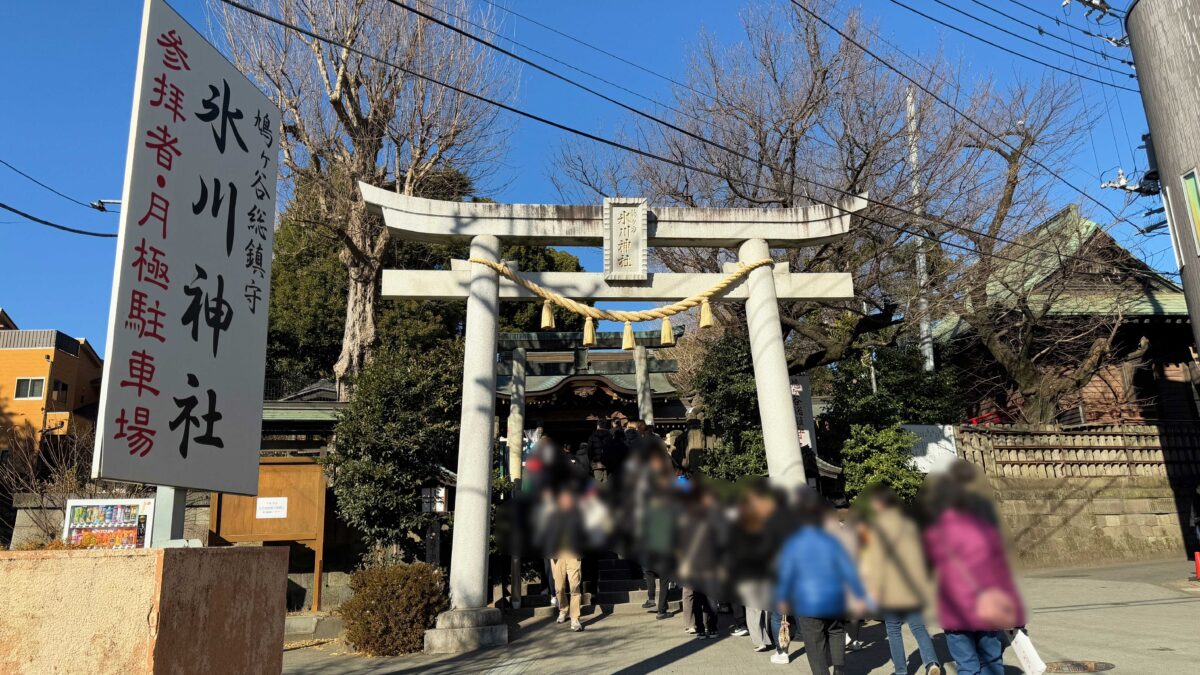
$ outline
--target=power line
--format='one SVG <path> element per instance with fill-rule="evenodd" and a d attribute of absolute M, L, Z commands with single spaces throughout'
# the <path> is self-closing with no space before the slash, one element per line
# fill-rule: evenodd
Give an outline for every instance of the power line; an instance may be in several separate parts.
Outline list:
<path fill-rule="evenodd" d="M 996 8 L 980 0 L 970 0 L 970 2 L 1007 18 L 1022 25 L 1037 31 L 1039 35 L 1047 36 L 1066 43 L 1097 55 L 1107 60 L 1115 60 L 1125 65 L 1134 66 L 1133 62 L 1129 60 L 1121 59 L 1115 57 L 1101 50 L 1097 50 L 1088 46 L 1079 44 L 1071 40 L 1045 30 L 1039 26 L 1025 21 L 1013 15 Z M 1069 57 L 1079 60 L 1083 60 L 1072 52 Z M 1102 67 L 1100 64 L 1093 62 L 1087 62 L 1098 67 Z M 977 20 L 982 21 L 972 15 L 968 15 Z M 1058 50 L 1053 50 L 1059 53 Z"/>
<path fill-rule="evenodd" d="M 947 3 L 943 0 L 932 0 L 936 3 L 995 29 L 1029 43 L 1093 66 L 1100 70 L 1108 71 L 1099 75 L 1107 78 L 1109 86 L 1117 88 L 1125 88 L 1117 85 L 1114 75 L 1130 75 L 1102 64 L 1081 59 L 1075 54 L 1071 54 L 1017 34 Z M 1059 36 L 1050 33 L 1046 33 L 1039 27 L 1029 24 L 977 0 L 971 0 L 971 2 L 1037 30 L 1041 34 L 1046 34 L 1069 43 L 1073 53 L 1076 46 L 1098 54 L 1105 58 L 1110 58 L 1108 54 L 1075 43 Z M 1125 132 L 1126 143 L 1128 144 L 1129 132 L 1119 94 L 1113 93 Z M 1137 162 L 1131 149 L 1130 152 L 1131 158 L 1135 169 Z M 1119 147 L 1115 137 L 1114 130 L 1114 147 Z M 1129 65 L 1133 65 L 1132 61 L 1120 61 Z M 1081 74 L 1075 71 L 1076 77 L 1086 77 Z M 1111 111 L 1106 111 L 1110 118 L 1111 127 Z M 1093 78 L 1085 78 L 1095 82 Z"/>
<path fill-rule="evenodd" d="M 1070 28 L 1080 32 L 1087 36 L 1107 41 L 1108 37 L 1094 33 L 1084 28 L 1079 27 L 1060 17 L 1049 14 L 1019 0 L 1008 0 L 1008 1 L 1043 17 L 1055 22 L 1056 24 Z"/>
<path fill-rule="evenodd" d="M 711 120 L 707 120 L 654 97 L 648 96 L 546 53 L 471 20 L 434 5 L 426 0 L 415 0 L 421 4 L 437 11 L 448 18 L 454 19 L 530 52 L 536 54 L 593 79 L 626 92 L 655 105 L 703 124 L 711 125 L 729 131 L 728 127 L 721 126 Z M 838 147 L 835 143 L 805 132 L 804 137 L 834 149 Z M 716 96 L 693 89 L 691 90 L 718 104 L 725 103 Z M 768 121 L 752 112 L 747 112 L 748 115 L 760 121 Z M 665 76 L 659 75 L 665 79 L 670 79 Z"/>
<path fill-rule="evenodd" d="M 1094 159 L 1096 172 L 1095 176 L 1098 182 L 1103 182 L 1103 171 L 1096 146 L 1095 137 L 1095 133 L 1087 133 L 1087 139 Z M 1076 87 L 1081 102 L 1085 109 L 1090 109 L 1090 104 L 1088 99 L 1083 90 L 1082 81 L 1076 79 L 1073 83 Z M 1105 97 L 1105 104 L 1107 110 L 1107 91 L 1100 90 L 1101 95 Z M 1071 47 L 1072 52 L 1076 51 L 1073 43 Z"/>
<path fill-rule="evenodd" d="M 68 201 L 87 208 L 102 211 L 106 209 L 99 208 L 69 196 L 50 186 L 42 182 L 17 168 L 5 160 L 0 159 L 0 163 L 14 172 L 45 189 Z"/>
<path fill-rule="evenodd" d="M 612 58 L 688 90 L 720 105 L 725 103 L 718 96 L 702 91 L 649 68 L 606 50 L 582 39 L 555 28 L 526 15 L 521 14 L 489 0 L 483 0 L 488 4 L 509 14 L 561 36 L 598 53 Z M 896 53 L 917 65 L 942 84 L 946 83 L 946 77 L 921 60 L 911 55 L 876 31 L 864 24 L 860 27 L 876 39 L 889 47 Z M 495 31 L 490 30 L 443 9 L 436 8 L 443 14 L 460 20 L 506 40 L 510 43 L 524 48 L 534 53 L 542 55 L 577 71 L 596 78 L 603 82 L 607 81 L 561 60 L 545 54 L 514 39 L 502 35 Z M 631 92 L 643 99 L 648 100 L 665 108 L 705 124 L 713 124 L 710 120 L 705 120 L 656 99 L 648 97 L 636 92 Z M 1092 176 L 1101 182 L 1103 178 L 1094 144 L 1089 135 L 1090 141 L 1097 167 L 1097 173 Z M 1102 230 L 1107 233 L 1121 221 L 1118 216 L 1102 204 L 1099 205 L 1104 208 L 1116 219 Z M 804 134 L 805 137 L 832 148 L 837 148 L 835 144 L 815 136 Z M 1085 197 L 1092 199 L 1085 193 L 1068 182 L 1061 176 L 1054 174 L 1054 176 Z M 826 0 L 831 10 L 837 8 L 836 0 Z M 751 111 L 746 111 L 747 115 L 761 121 L 765 119 L 758 116 Z M 1083 46 L 1064 39 L 1074 50 L 1074 46 Z M 1114 147 L 1120 148 L 1113 130 Z M 1108 100 L 1105 90 L 1101 89 L 1106 105 Z M 423 4 L 430 6 L 426 0 L 416 0 Z M 1087 173 L 1087 171 L 1072 163 L 1078 169 Z M 1076 55 L 1074 59 L 1087 62 Z M 717 128 L 728 129 L 723 126 L 714 124 Z M 1078 81 L 1077 86 L 1082 97 L 1082 87 L 1078 87 Z M 613 85 L 628 91 L 629 90 L 619 85 Z M 895 210 L 893 205 L 885 205 Z M 1110 130 L 1113 129 L 1110 117 Z M 1006 244 L 1008 240 L 1001 239 Z M 1166 274 L 1173 274 L 1168 272 L 1162 272 Z M 1106 58 L 1111 58 L 1105 53 Z M 961 115 L 966 115 L 956 110 Z"/>
<path fill-rule="evenodd" d="M 680 168 L 726 180 L 726 177 L 713 170 L 697 167 L 558 122 L 414 71 L 409 68 L 261 11 L 232 0 L 220 0 L 225 4 L 231 6 L 267 21 L 367 59 L 372 60 L 431 83 L 514 114 L 590 140 Z M 858 212 L 851 212 L 838 205 L 813 197 L 811 201 L 902 233 L 923 238 L 980 256 L 1051 270 L 1060 268 L 1007 257 L 998 253 L 984 254 L 976 249 L 879 220 Z M 972 231 L 952 223 L 943 223 L 949 228 L 1042 253 L 1056 253 L 992 235 Z M 764 189 L 770 189 L 748 181 L 740 180 L 743 184 Z M 1099 261 L 1076 258 L 1080 261 L 1095 264 L 1104 264 Z M 886 207 L 901 210 L 885 204 L 881 204 Z"/>
<path fill-rule="evenodd" d="M 532 53 L 552 61 L 581 74 L 654 104 L 674 111 L 680 114 L 689 115 L 664 102 L 631 89 L 623 85 L 596 74 L 583 69 L 549 54 L 469 19 L 432 4 L 426 0 L 415 1 L 450 18 L 463 23 Z M 702 120 L 693 116 L 698 122 Z"/>
<path fill-rule="evenodd" d="M 462 29 L 405 4 L 399 0 L 386 0 L 391 4 L 418 15 L 474 41 L 547 74 L 601 98 L 643 118 L 670 129 L 711 147 L 785 175 L 793 179 L 850 197 L 860 197 L 855 193 L 824 184 L 819 181 L 801 177 L 797 173 L 788 172 L 745 154 L 678 126 L 635 107 L 593 89 L 535 62 Z M 948 228 L 961 228 L 958 225 L 894 205 L 865 198 L 866 202 L 910 216 L 920 220 L 929 221 Z M 981 233 L 972 232 L 972 234 L 982 234 L 1001 243 L 1016 245 L 1039 251 L 1036 247 L 1024 245 L 1013 240 Z"/>
<path fill-rule="evenodd" d="M 1061 67 L 1021 53 L 1006 47 L 969 31 L 936 18 L 897 0 L 889 0 L 893 3 L 928 20 L 984 43 L 1012 55 L 1032 62 L 1053 70 L 1094 82 L 1104 86 L 1113 87 L 1136 93 L 1141 93 L 1137 89 L 1109 83 L 1099 79 L 1076 73 Z"/>
<path fill-rule="evenodd" d="M 509 8 L 492 0 L 481 0 L 488 5 L 567 39 L 632 67 L 703 96 L 715 100 L 711 95 L 693 88 L 689 85 L 662 74 L 630 60 L 617 54 L 599 47 Z"/>
<path fill-rule="evenodd" d="M 724 101 L 715 95 L 701 90 L 583 40 L 528 16 L 517 12 L 490 0 L 483 0 L 488 5 L 574 42 L 591 50 L 619 61 L 699 95 L 719 105 L 724 105 Z M 864 25 L 863 30 L 927 72 L 942 84 L 946 83 L 946 77 L 919 59 L 908 54 L 904 50 L 875 31 Z M 1039 163 L 1038 165 L 1076 192 L 1097 204 L 1119 222 L 1119 216 L 1105 205 L 1092 198 L 1081 189 L 1068 182 L 1065 178 Z M 650 100 L 664 107 L 703 123 L 709 122 L 657 100 L 634 93 L 642 98 Z M 829 147 L 836 148 L 836 145 L 816 136 L 804 134 L 804 136 Z M 978 123 L 968 118 L 975 125 L 997 140 L 1004 141 Z M 511 38 L 503 37 L 510 42 L 523 47 L 535 53 L 541 53 Z M 967 117 L 964 113 L 935 96 L 935 99 L 949 107 L 961 116 Z M 765 119 L 758 116 L 751 111 L 747 111 L 748 115 L 761 121 Z M 826 0 L 832 9 L 837 7 L 836 0 Z M 569 64 L 563 64 L 575 70 L 589 74 Z M 444 10 L 440 10 L 444 15 L 455 16 Z M 548 57 L 560 63 L 564 63 L 553 57 Z M 1096 180 L 1103 180 L 1102 176 L 1097 175 Z M 927 89 L 921 87 L 924 92 L 931 93 Z M 911 82 L 911 78 L 903 76 Z M 417 0 L 426 4 L 423 0 Z"/>
<path fill-rule="evenodd" d="M 938 72 L 933 68 L 921 60 L 911 55 L 876 31 L 864 24 L 859 27 L 871 36 L 890 48 L 895 53 L 912 62 L 928 73 L 941 84 L 946 84 L 947 80 L 946 76 Z M 1066 161 L 1074 168 L 1094 178 L 1098 181 L 1104 181 L 1097 167 L 1097 174 L 1088 174 L 1088 171 L 1069 159 Z M 1062 177 L 1052 173 L 1054 177 L 1065 183 L 1074 190 L 1083 194 L 1080 189 L 1069 183 Z M 832 10 L 837 7 L 837 0 L 826 0 Z M 1114 223 L 1106 228 L 1106 230 L 1114 226 Z M 1109 213 L 1117 217 L 1110 209 Z M 960 115 L 964 114 L 956 110 Z"/>
<path fill-rule="evenodd" d="M 32 222 L 70 233 L 100 238 L 116 238 L 117 234 L 102 233 L 78 229 L 51 222 L 37 217 L 0 202 L 0 208 L 15 214 Z"/>
<path fill-rule="evenodd" d="M 951 110 L 993 139 L 1015 152 L 1017 149 L 1006 140 L 967 114 L 952 103 L 926 87 L 914 78 L 854 39 L 819 15 L 795 0 L 790 0 L 792 4 L 814 18 L 862 51 Z M 1108 206 L 1071 182 L 1036 158 L 1026 155 L 1031 162 L 1110 214 L 1116 222 L 1122 218 Z"/>
<path fill-rule="evenodd" d="M 1035 29 L 1040 33 L 1071 44 L 1072 54 L 1077 46 L 1107 59 L 1115 59 L 1124 64 L 1131 66 L 1135 65 L 1132 61 L 1113 57 L 1106 52 L 1078 44 L 1068 39 L 1044 30 L 1039 26 L 1035 26 L 978 0 L 970 0 L 975 4 L 979 5 L 1009 18 L 1017 22 Z M 1126 148 L 1130 155 L 1131 163 L 1135 170 L 1137 165 L 1136 154 L 1129 143 L 1130 135 L 1123 108 L 1123 104 L 1118 93 L 1114 92 L 1113 96 L 1125 132 Z M 1101 93 L 1105 102 L 1105 112 L 1113 136 L 1114 148 L 1117 152 L 1120 162 L 1120 144 L 1117 140 L 1111 110 L 1109 106 L 1107 92 L 1101 89 Z M 1112 40 L 1089 32 L 1082 29 L 1078 29 L 1090 36 L 1096 37 L 1111 44 Z M 1112 85 L 1116 87 L 1116 81 L 1110 72 L 1108 78 Z M 1077 28 L 1069 23 L 1061 22 L 1056 19 L 1057 24 Z"/>

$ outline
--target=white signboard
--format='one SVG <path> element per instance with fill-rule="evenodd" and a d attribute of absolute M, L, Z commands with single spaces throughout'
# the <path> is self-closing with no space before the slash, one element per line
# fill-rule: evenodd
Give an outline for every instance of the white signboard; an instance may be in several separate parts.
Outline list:
<path fill-rule="evenodd" d="M 276 196 L 279 110 L 173 10 L 161 0 L 147 0 L 144 13 L 129 140 L 93 475 L 101 478 L 251 495 L 257 491 L 267 313 Z"/>
<path fill-rule="evenodd" d="M 282 519 L 287 517 L 287 513 L 288 497 L 260 497 L 256 499 L 256 519 Z"/>
<path fill-rule="evenodd" d="M 605 198 L 603 208 L 604 276 L 606 280 L 643 281 L 648 278 L 648 208 L 645 198 Z"/>
<path fill-rule="evenodd" d="M 902 425 L 903 429 L 918 436 L 918 440 L 914 444 L 912 451 L 914 458 L 914 466 L 923 473 L 937 473 L 948 467 L 957 457 L 954 434 L 952 425 Z"/>

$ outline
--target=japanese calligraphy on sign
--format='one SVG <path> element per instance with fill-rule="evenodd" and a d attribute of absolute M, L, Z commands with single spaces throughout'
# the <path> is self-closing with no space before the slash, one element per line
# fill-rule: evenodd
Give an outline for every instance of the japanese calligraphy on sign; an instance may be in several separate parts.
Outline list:
<path fill-rule="evenodd" d="M 604 274 L 606 280 L 646 280 L 648 276 L 648 263 L 647 228 L 648 212 L 646 199 L 622 198 L 605 198 L 603 208 Z"/>
<path fill-rule="evenodd" d="M 789 381 L 792 398 L 793 409 L 797 423 L 801 446 L 815 448 L 815 431 L 813 409 L 812 390 L 810 378 L 807 374 L 789 376 Z"/>
<path fill-rule="evenodd" d="M 280 110 L 162 0 L 146 0 L 126 169 L 93 476 L 101 478 L 242 494 L 255 494 L 261 429 L 262 393 L 278 154 L 275 139 Z"/>

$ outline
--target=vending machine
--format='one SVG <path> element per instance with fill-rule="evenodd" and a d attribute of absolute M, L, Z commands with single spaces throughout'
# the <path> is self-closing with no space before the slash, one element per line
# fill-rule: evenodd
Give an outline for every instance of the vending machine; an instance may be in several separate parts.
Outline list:
<path fill-rule="evenodd" d="M 68 501 L 62 538 L 66 543 L 91 549 L 101 548 L 106 549 L 145 548 L 149 546 L 153 515 L 154 498 L 135 498 L 131 499 L 77 499 Z"/>

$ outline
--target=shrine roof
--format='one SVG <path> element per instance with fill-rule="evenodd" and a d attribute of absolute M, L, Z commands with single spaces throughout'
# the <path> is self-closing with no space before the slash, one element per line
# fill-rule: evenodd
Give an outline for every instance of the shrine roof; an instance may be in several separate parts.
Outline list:
<path fill-rule="evenodd" d="M 573 384 L 595 383 L 609 386 L 616 392 L 626 396 L 636 396 L 636 374 L 591 374 L 532 376 L 526 376 L 526 396 L 543 395 L 569 388 Z M 649 379 L 652 396 L 668 396 L 676 393 L 676 388 L 664 373 L 649 373 Z M 505 398 L 510 395 L 511 376 L 501 375 L 497 379 L 496 394 Z"/>

